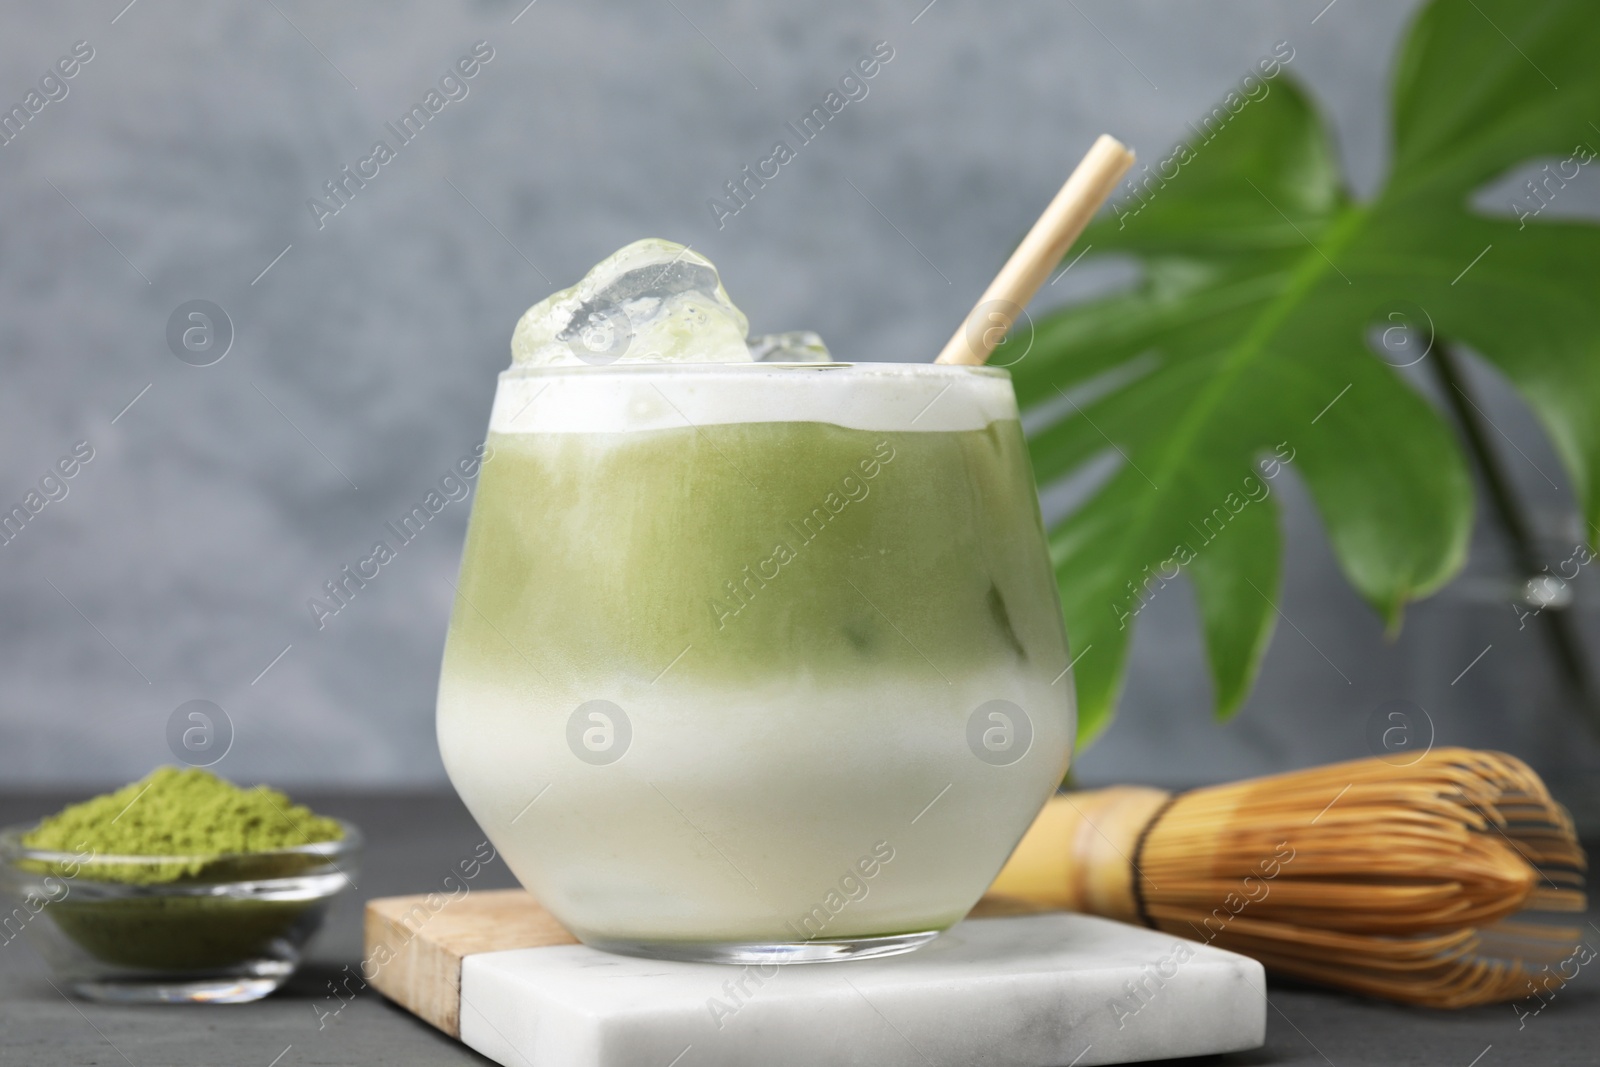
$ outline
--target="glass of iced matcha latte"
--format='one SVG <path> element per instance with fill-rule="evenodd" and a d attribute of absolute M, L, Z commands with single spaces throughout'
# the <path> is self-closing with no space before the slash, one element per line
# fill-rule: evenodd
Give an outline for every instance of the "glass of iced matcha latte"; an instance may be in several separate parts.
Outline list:
<path fill-rule="evenodd" d="M 813 334 L 752 340 L 708 260 L 676 244 L 643 240 L 602 261 L 581 283 L 532 307 L 513 336 L 514 365 L 500 379 L 445 652 L 438 704 L 438 740 L 452 783 L 519 879 L 553 915 L 591 946 L 633 954 L 725 962 L 803 962 L 906 952 L 960 919 L 986 888 L 1068 766 L 1074 721 L 1068 647 L 1011 383 L 1003 369 L 830 361 Z"/>

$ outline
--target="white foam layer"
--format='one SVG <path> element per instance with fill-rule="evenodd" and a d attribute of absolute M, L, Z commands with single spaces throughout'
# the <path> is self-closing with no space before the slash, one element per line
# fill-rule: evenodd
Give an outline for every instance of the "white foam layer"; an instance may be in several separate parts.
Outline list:
<path fill-rule="evenodd" d="M 557 368 L 506 371 L 500 377 L 489 426 L 494 433 L 614 433 L 655 431 L 705 425 L 768 422 L 816 422 L 872 431 L 948 432 L 983 429 L 995 421 L 1019 417 L 1009 375 L 993 369 L 925 364 L 824 364 L 804 366 L 733 364 L 724 365 Z"/>

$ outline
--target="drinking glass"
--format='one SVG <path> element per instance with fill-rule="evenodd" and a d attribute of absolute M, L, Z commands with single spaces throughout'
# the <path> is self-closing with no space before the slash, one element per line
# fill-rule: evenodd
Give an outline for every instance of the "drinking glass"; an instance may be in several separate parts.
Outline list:
<path fill-rule="evenodd" d="M 630 954 L 738 963 L 803 962 L 908 952 L 960 919 L 984 891 L 1067 768 L 1075 724 L 1067 639 L 1009 374 L 996 368 L 900 364 L 622 364 L 509 370 L 500 377 L 444 655 L 436 721 L 442 757 L 454 786 L 518 879 L 585 944 Z"/>

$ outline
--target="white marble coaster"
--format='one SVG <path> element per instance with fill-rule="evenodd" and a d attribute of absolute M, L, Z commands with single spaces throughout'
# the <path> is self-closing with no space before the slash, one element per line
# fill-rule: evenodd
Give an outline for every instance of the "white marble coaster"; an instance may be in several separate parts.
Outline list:
<path fill-rule="evenodd" d="M 1058 914 L 968 920 L 914 953 L 886 959 L 762 968 L 662 962 L 617 956 L 573 944 L 469 954 L 461 968 L 460 1036 L 467 1044 L 507 1067 L 706 1067 L 710 1065 L 813 1066 L 824 1064 L 931 1067 L 979 1064 L 1025 1067 L 1078 1067 L 1250 1049 L 1263 1043 L 1266 1011 L 1264 971 L 1255 960 L 1154 931 L 1092 917 Z"/>

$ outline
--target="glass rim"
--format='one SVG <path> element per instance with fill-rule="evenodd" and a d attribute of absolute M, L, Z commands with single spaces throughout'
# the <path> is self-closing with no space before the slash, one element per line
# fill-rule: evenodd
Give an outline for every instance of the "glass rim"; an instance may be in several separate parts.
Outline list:
<path fill-rule="evenodd" d="M 291 856 L 316 857 L 334 861 L 353 854 L 363 846 L 364 838 L 357 826 L 343 819 L 333 818 L 343 831 L 340 838 L 275 849 L 246 852 L 229 852 L 195 855 L 118 854 L 64 852 L 30 847 L 22 843 L 23 835 L 38 827 L 38 823 L 16 824 L 0 828 L 0 863 L 10 866 L 25 862 L 55 865 L 99 866 L 212 863 Z"/>
<path fill-rule="evenodd" d="M 500 379 L 518 379 L 578 375 L 638 374 L 651 373 L 687 376 L 725 374 L 736 375 L 767 371 L 845 374 L 956 377 L 965 375 L 1010 380 L 1009 369 L 1000 366 L 888 361 L 801 362 L 627 362 L 619 360 L 608 364 L 565 364 L 509 367 L 499 372 Z"/>

